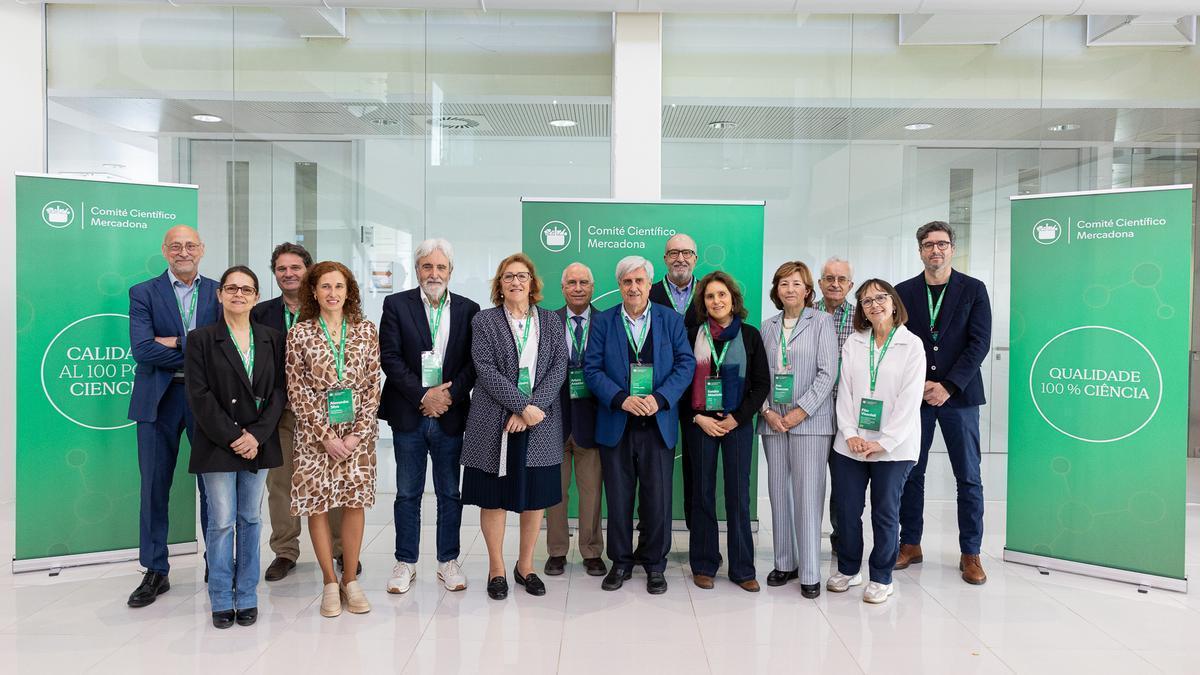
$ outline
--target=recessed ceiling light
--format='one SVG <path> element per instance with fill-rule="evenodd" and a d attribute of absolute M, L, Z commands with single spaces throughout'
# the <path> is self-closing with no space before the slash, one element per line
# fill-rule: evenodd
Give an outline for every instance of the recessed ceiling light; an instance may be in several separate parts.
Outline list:
<path fill-rule="evenodd" d="M 192 115 L 192 119 L 199 122 L 208 123 L 218 123 L 223 121 L 221 117 L 216 115 L 210 114 L 202 113 Z"/>
<path fill-rule="evenodd" d="M 573 127 L 577 125 L 576 121 L 568 119 L 557 119 L 549 121 L 549 124 L 554 127 L 565 128 Z"/>
<path fill-rule="evenodd" d="M 930 129 L 934 127 L 933 123 L 921 122 L 919 123 L 914 123 L 905 125 L 903 129 L 910 131 L 921 131 Z"/>
<path fill-rule="evenodd" d="M 1080 129 L 1080 125 L 1076 123 L 1064 123 L 1050 126 L 1048 130 L 1056 132 L 1074 131 Z"/>
<path fill-rule="evenodd" d="M 385 118 L 373 118 L 368 121 L 374 125 L 383 127 L 386 126 L 394 126 L 400 123 L 396 120 Z"/>
<path fill-rule="evenodd" d="M 708 123 L 708 126 L 713 129 L 719 130 L 726 129 L 732 129 L 737 127 L 738 123 L 731 121 L 717 120 L 719 121 L 713 121 Z"/>

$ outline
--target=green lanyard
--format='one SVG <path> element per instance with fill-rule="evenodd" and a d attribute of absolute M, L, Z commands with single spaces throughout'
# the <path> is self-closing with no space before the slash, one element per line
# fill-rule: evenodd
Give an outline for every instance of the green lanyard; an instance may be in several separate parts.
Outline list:
<path fill-rule="evenodd" d="M 870 360 L 869 365 L 870 387 L 872 397 L 875 391 L 878 372 L 891 341 L 896 331 L 896 327 L 893 327 L 888 336 L 880 352 L 878 362 L 876 362 L 875 355 L 875 345 L 876 341 L 874 335 L 873 330 L 868 332 L 868 338 L 870 345 Z"/>
<path fill-rule="evenodd" d="M 834 310 L 836 312 L 841 309 L 842 315 L 839 321 L 838 331 L 839 335 L 843 333 L 850 313 L 846 308 L 846 303 L 844 302 L 839 308 Z M 818 303 L 817 310 L 826 311 L 826 305 L 823 297 Z"/>
<path fill-rule="evenodd" d="M 785 372 L 789 369 L 788 352 L 787 354 L 788 343 L 798 327 L 803 315 L 803 309 L 801 314 L 792 328 L 791 333 L 787 335 L 784 334 L 784 316 L 780 314 L 780 345 L 782 368 Z"/>
<path fill-rule="evenodd" d="M 523 335 L 519 337 L 514 335 L 519 360 L 523 352 L 525 346 L 526 346 L 530 333 L 530 329 L 533 319 L 532 315 L 535 310 L 532 306 L 525 318 L 525 323 Z"/>
<path fill-rule="evenodd" d="M 717 352 L 714 341 L 712 337 L 710 328 L 707 322 L 703 325 L 704 332 L 710 351 L 714 356 L 713 367 L 713 372 L 719 376 L 721 366 L 728 352 L 729 344 L 728 340 L 724 345 L 719 355 Z"/>
<path fill-rule="evenodd" d="M 940 312 L 941 306 L 946 294 L 945 288 L 940 295 L 935 306 L 932 296 L 932 292 L 927 284 L 926 289 L 930 320 L 930 331 L 932 332 L 935 326 L 937 318 Z"/>
<path fill-rule="evenodd" d="M 437 338 L 441 323 L 444 309 L 447 303 L 448 294 L 444 294 L 440 301 L 436 312 L 431 314 L 429 318 L 429 325 L 431 337 L 431 342 L 432 348 L 436 350 L 437 344 Z"/>
<path fill-rule="evenodd" d="M 346 323 L 345 317 L 342 321 L 341 330 L 340 344 L 336 349 L 325 321 L 322 316 L 319 320 L 329 347 L 334 354 L 336 372 L 339 383 L 342 381 L 345 361 Z"/>
<path fill-rule="evenodd" d="M 185 333 L 195 314 L 197 304 L 197 300 L 199 292 L 199 282 L 197 278 L 191 297 L 189 310 L 185 313 L 182 303 L 179 299 L 178 293 L 175 295 Z"/>
<path fill-rule="evenodd" d="M 248 377 L 252 377 L 255 359 L 255 350 L 253 329 L 251 325 L 249 332 L 249 345 L 248 354 L 243 352 L 238 344 L 235 336 L 233 335 L 231 327 L 227 324 L 227 329 L 238 353 L 242 361 Z"/>
<path fill-rule="evenodd" d="M 691 302 L 695 289 L 695 280 L 693 279 L 692 285 L 684 302 L 682 308 L 675 303 L 674 296 L 668 286 L 668 281 L 664 278 L 661 282 L 671 304 L 675 311 L 680 314 L 684 314 Z"/>
<path fill-rule="evenodd" d="M 568 333 L 576 350 L 576 354 L 582 358 L 585 348 L 588 336 L 588 331 L 589 319 L 584 319 L 581 323 L 581 328 L 582 338 L 576 338 L 574 330 L 569 327 L 569 320 L 574 317 L 568 317 Z"/>
<path fill-rule="evenodd" d="M 628 320 L 623 320 L 623 322 L 629 343 L 634 350 L 636 360 L 640 363 L 640 355 L 645 342 L 650 321 L 650 317 L 646 315 L 640 334 L 639 338 L 635 341 L 631 328 L 632 319 Z M 646 310 L 647 312 L 651 309 L 647 306 Z"/>
<path fill-rule="evenodd" d="M 285 304 L 283 308 L 284 312 L 286 330 L 289 332 L 294 325 L 298 317 L 298 312 L 292 312 Z"/>

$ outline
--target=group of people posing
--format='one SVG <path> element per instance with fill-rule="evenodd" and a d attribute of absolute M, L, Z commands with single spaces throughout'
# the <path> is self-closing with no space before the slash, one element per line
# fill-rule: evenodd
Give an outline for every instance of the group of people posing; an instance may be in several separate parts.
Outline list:
<path fill-rule="evenodd" d="M 387 296 L 378 327 L 363 315 L 360 289 L 351 271 L 336 261 L 317 262 L 300 244 L 280 244 L 270 262 L 281 296 L 259 304 L 260 282 L 251 268 L 234 265 L 215 281 L 197 273 L 205 248 L 194 228 L 177 225 L 163 240 L 167 271 L 130 289 L 131 345 L 137 367 L 129 415 L 136 423 L 142 488 L 140 562 L 147 572 L 127 603 L 142 608 L 168 590 L 167 499 L 183 432 L 191 441 L 190 471 L 198 475 L 212 621 L 219 628 L 256 622 L 262 500 L 266 492 L 272 529 L 266 581 L 282 580 L 296 565 L 303 516 L 323 575 L 322 616 L 370 611 L 359 578 L 365 510 L 374 506 L 379 418 L 391 425 L 396 463 L 395 560 L 386 591 L 405 594 L 416 580 L 426 463 L 431 463 L 436 505 L 437 581 L 453 592 L 467 588 L 458 544 L 463 504 L 478 506 L 489 559 L 486 593 L 497 600 L 509 594 L 504 538 L 507 513 L 519 513 L 520 536 L 512 580 L 533 596 L 547 593 L 532 564 L 538 533 L 547 519 L 547 576 L 564 574 L 570 542 L 566 503 L 573 477 L 578 492 L 578 546 L 584 570 L 614 592 L 641 566 L 651 595 L 667 592 L 666 564 L 671 545 L 672 480 L 676 444 L 682 444 L 683 489 L 693 584 L 710 590 L 722 565 L 717 514 L 717 466 L 723 475 L 729 578 L 745 591 L 758 592 L 749 505 L 754 434 L 761 435 L 768 471 L 775 561 L 766 584 L 780 587 L 797 578 L 804 598 L 821 593 L 820 548 L 827 470 L 831 478 L 830 514 L 836 567 L 824 584 L 833 593 L 863 584 L 863 512 L 869 494 L 873 536 L 863 600 L 881 604 L 893 593 L 892 571 L 920 563 L 925 470 L 935 425 L 940 424 L 957 484 L 961 577 L 974 585 L 987 580 L 979 558 L 984 506 L 980 473 L 979 406 L 984 403 L 980 367 L 990 345 L 990 306 L 983 282 L 953 270 L 954 232 L 939 220 L 919 228 L 916 235 L 924 272 L 895 286 L 878 278 L 855 285 L 849 261 L 832 257 L 815 280 L 805 262 L 786 262 L 774 272 L 768 294 L 778 313 L 752 327 L 739 280 L 720 270 L 696 279 L 697 243 L 682 233 L 667 240 L 661 281 L 646 258 L 628 255 L 614 269 L 621 303 L 603 312 L 592 305 L 594 273 L 580 261 L 567 266 L 560 281 L 565 307 L 542 308 L 543 282 L 530 258 L 520 252 L 501 260 L 492 279 L 489 309 L 449 290 L 455 258 L 449 241 L 429 238 L 413 254 L 418 287 Z M 607 505 L 607 550 L 601 526 L 601 501 Z"/>

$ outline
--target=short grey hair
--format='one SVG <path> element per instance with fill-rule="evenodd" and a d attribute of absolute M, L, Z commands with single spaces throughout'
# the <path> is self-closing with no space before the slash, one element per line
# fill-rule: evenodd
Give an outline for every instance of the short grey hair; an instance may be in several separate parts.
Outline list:
<path fill-rule="evenodd" d="M 616 269 L 616 279 L 619 284 L 623 278 L 639 269 L 644 269 L 650 281 L 654 280 L 654 269 L 653 265 L 650 261 L 643 257 L 635 255 L 623 257 L 617 264 Z"/>
<path fill-rule="evenodd" d="M 851 262 L 838 256 L 832 256 L 823 263 L 820 272 L 820 276 L 824 276 L 826 268 L 831 264 L 845 264 L 849 271 L 849 279 L 853 282 L 853 268 Z"/>
<path fill-rule="evenodd" d="M 567 274 L 568 271 L 575 267 L 581 268 L 588 273 L 587 274 L 589 281 L 594 284 L 594 276 L 590 268 L 585 264 L 576 261 L 569 264 L 563 270 L 561 277 L 560 284 L 565 283 Z"/>
<path fill-rule="evenodd" d="M 454 258 L 453 249 L 450 243 L 444 238 L 431 238 L 425 240 L 418 246 L 413 255 L 413 260 L 414 268 L 416 268 L 419 260 L 430 255 L 435 251 L 440 251 L 445 255 L 449 262 L 450 269 L 453 270 L 454 264 L 453 262 Z"/>

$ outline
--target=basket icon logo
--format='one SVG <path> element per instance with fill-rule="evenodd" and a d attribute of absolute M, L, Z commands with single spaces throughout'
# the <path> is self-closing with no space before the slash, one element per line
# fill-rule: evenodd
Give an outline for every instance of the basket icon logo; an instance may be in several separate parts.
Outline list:
<path fill-rule="evenodd" d="M 65 202 L 59 201 L 51 201 L 44 206 L 42 212 L 43 221 L 50 227 L 58 229 L 64 228 L 69 226 L 73 223 L 75 215 L 71 206 Z"/>
<path fill-rule="evenodd" d="M 546 223 L 541 230 L 541 243 L 546 250 L 556 253 L 561 251 L 567 248 L 571 242 L 571 230 L 561 221 L 553 220 Z"/>
<path fill-rule="evenodd" d="M 1038 221 L 1034 226 L 1033 231 L 1035 240 L 1040 244 L 1047 245 L 1052 244 L 1058 241 L 1062 232 L 1062 226 L 1054 219 L 1047 218 Z"/>

